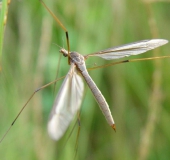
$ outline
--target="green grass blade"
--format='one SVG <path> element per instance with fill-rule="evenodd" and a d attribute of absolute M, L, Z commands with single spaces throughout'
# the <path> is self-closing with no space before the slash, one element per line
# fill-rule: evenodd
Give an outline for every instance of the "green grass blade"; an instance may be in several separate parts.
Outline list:
<path fill-rule="evenodd" d="M 2 53 L 3 41 L 4 35 L 4 31 L 5 25 L 7 18 L 7 14 L 8 6 L 7 8 L 8 4 L 8 0 L 3 0 L 1 3 L 0 1 L 1 5 L 0 20 L 0 58 L 1 60 Z"/>

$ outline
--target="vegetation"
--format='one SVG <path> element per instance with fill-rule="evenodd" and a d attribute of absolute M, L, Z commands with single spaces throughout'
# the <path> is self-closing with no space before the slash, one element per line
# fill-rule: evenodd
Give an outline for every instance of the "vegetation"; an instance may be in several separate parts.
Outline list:
<path fill-rule="evenodd" d="M 68 131 L 60 141 L 56 142 L 50 139 L 47 133 L 46 127 L 50 111 L 52 107 L 55 96 L 63 80 L 58 82 L 54 94 L 54 84 L 37 93 L 25 109 L 2 143 L 0 143 L 0 154 L 3 160 L 23 159 L 26 160 L 51 160 L 55 159 L 68 160 L 73 159 L 76 153 L 76 159 L 101 160 L 105 159 L 110 160 L 114 159 L 119 160 L 130 160 L 134 159 L 145 160 L 168 159 L 170 156 L 169 150 L 170 146 L 170 74 L 169 70 L 170 66 L 170 58 L 157 60 L 126 63 L 106 68 L 98 69 L 90 72 L 91 76 L 104 95 L 109 105 L 117 127 L 116 134 L 107 123 L 87 86 L 81 110 L 81 119 L 80 134 L 78 140 L 78 149 L 76 152 L 76 142 L 78 127 L 77 123 L 70 138 L 67 140 L 76 121 L 77 117 L 70 126 Z M 4 34 L 3 53 L 1 57 L 0 88 L 0 138 L 1 138 L 31 94 L 37 88 L 54 80 L 56 76 L 59 56 L 60 58 L 59 48 L 56 44 L 66 47 L 65 34 L 38 0 L 27 1 L 11 1 L 8 11 L 8 18 Z M 95 52 L 110 47 L 146 39 L 161 38 L 170 40 L 170 34 L 169 30 L 170 22 L 169 16 L 170 12 L 170 3 L 164 1 L 160 2 L 156 0 L 141 1 L 131 0 L 126 1 L 114 0 L 109 0 L 105 1 L 101 0 L 78 0 L 72 1 L 70 0 L 44 1 L 50 9 L 55 13 L 69 31 L 70 43 L 71 50 L 84 54 Z M 170 43 L 158 49 L 138 56 L 130 57 L 130 59 L 137 58 L 170 55 Z M 93 56 L 86 61 L 87 67 L 91 67 L 108 63 L 110 62 Z M 69 67 L 67 63 L 67 59 L 62 57 L 59 73 L 59 77 L 67 74 Z M 4 14 L 2 10 L 0 14 Z"/>

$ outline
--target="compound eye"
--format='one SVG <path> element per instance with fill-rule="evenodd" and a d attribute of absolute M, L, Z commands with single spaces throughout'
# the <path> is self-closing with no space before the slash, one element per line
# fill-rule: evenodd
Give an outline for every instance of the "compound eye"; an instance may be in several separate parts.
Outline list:
<path fill-rule="evenodd" d="M 63 52 L 63 56 L 66 57 L 67 57 L 68 54 L 64 53 Z"/>

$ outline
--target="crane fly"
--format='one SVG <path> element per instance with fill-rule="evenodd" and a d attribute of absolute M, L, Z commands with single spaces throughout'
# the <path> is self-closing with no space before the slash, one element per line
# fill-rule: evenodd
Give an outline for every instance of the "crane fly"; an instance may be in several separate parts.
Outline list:
<path fill-rule="evenodd" d="M 39 0 L 43 5 L 53 17 L 60 26 L 65 32 L 66 36 L 67 46 L 68 49 L 61 48 L 59 52 L 63 54 L 63 56 L 68 57 L 68 61 L 70 68 L 62 84 L 56 97 L 49 117 L 48 126 L 48 132 L 51 138 L 55 140 L 59 140 L 63 135 L 67 129 L 73 118 L 75 114 L 80 108 L 82 102 L 84 89 L 84 85 L 83 78 L 90 89 L 102 112 L 108 124 L 116 131 L 116 128 L 109 106 L 101 92 L 98 88 L 95 83 L 90 76 L 88 72 L 85 64 L 85 60 L 92 56 L 96 56 L 108 60 L 123 58 L 128 56 L 141 54 L 158 47 L 168 43 L 168 41 L 164 39 L 158 39 L 144 40 L 116 47 L 112 47 L 101 51 L 90 54 L 84 56 L 78 53 L 79 52 L 70 51 L 69 40 L 68 32 L 64 26 L 60 21 L 49 8 L 45 5 L 43 1 Z M 28 100 L 22 108 L 0 141 L 1 142 L 7 134 L 21 113 L 28 103 L 32 98 L 36 92 L 54 83 L 60 79 L 58 79 L 45 85 L 35 90 Z M 145 60 L 155 59 L 162 58 L 166 58 L 170 56 L 162 56 L 164 57 L 145 58 Z M 125 62 L 129 62 L 130 60 L 122 61 L 118 62 L 119 63 Z M 142 59 L 135 59 L 131 61 L 144 60 Z M 117 64 L 115 63 L 111 63 L 107 66 Z M 95 68 L 106 67 L 104 66 L 93 67 Z"/>
<path fill-rule="evenodd" d="M 116 131 L 115 123 L 112 116 L 108 105 L 104 97 L 90 76 L 86 68 L 85 61 L 88 57 L 93 56 L 98 56 L 104 59 L 108 60 L 117 59 L 130 56 L 131 55 L 135 55 L 140 54 L 158 47 L 169 42 L 163 39 L 153 39 L 151 40 L 144 40 L 116 47 L 109 48 L 98 52 L 83 56 L 77 52 L 69 52 L 63 48 L 59 51 L 66 57 L 70 57 L 70 69 L 68 73 L 65 78 L 63 83 L 55 100 L 49 120 L 48 125 L 48 132 L 52 139 L 56 140 L 60 139 L 66 130 L 76 112 L 79 110 L 83 96 L 84 86 L 82 78 L 83 77 L 94 96 L 94 97 L 98 104 L 109 125 Z"/>

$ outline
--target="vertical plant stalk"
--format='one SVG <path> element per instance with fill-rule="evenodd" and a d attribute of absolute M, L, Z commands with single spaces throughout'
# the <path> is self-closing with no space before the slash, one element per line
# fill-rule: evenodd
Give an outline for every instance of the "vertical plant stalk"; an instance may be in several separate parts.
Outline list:
<path fill-rule="evenodd" d="M 0 15 L 0 63 L 1 63 L 2 49 L 3 45 L 4 33 L 6 22 L 7 22 L 8 8 L 11 1 L 12 0 L 4 0 L 1 2 Z M 0 65 L 0 71 L 1 69 L 1 64 Z"/>
<path fill-rule="evenodd" d="M 40 44 L 38 54 L 39 55 L 37 61 L 35 68 L 35 72 L 36 74 L 34 80 L 34 88 L 37 88 L 38 86 L 43 84 L 43 73 L 47 57 L 47 55 L 51 41 L 52 33 L 52 20 L 49 20 L 49 16 L 45 16 L 47 15 L 43 16 L 42 23 L 41 31 Z M 37 107 L 33 107 L 34 113 L 33 111 L 35 127 L 34 134 L 35 149 L 37 157 L 42 160 L 48 159 L 49 154 L 46 154 L 46 147 L 44 147 L 46 144 L 48 147 L 48 139 L 43 139 L 44 135 L 41 133 L 43 133 L 42 129 L 43 123 L 43 117 L 42 112 L 43 114 L 42 107 L 42 99 L 40 94 L 37 94 L 36 96 L 36 100 L 33 100 L 34 106 L 36 106 Z M 43 144 L 45 145 L 42 146 L 42 143 Z"/>
<path fill-rule="evenodd" d="M 139 156 L 138 154 L 139 160 L 144 160 L 148 159 L 148 157 L 153 140 L 153 137 L 154 139 L 153 133 L 156 127 L 156 124 L 158 120 L 160 113 L 161 109 L 162 97 L 161 85 L 162 81 L 161 74 L 161 61 L 159 60 L 157 60 L 153 62 L 154 64 L 154 68 L 155 68 L 152 79 L 152 93 L 150 94 L 148 108 L 148 115 L 146 123 L 141 134 L 141 137 L 139 145 Z M 157 26 L 156 21 L 154 17 L 153 11 L 151 5 L 151 3 L 146 3 L 148 2 L 144 1 L 148 15 L 148 21 L 150 28 L 151 33 L 153 38 L 160 37 L 157 35 L 159 35 Z M 153 52 L 156 57 L 159 52 L 159 49 L 157 49 L 153 51 Z"/>

